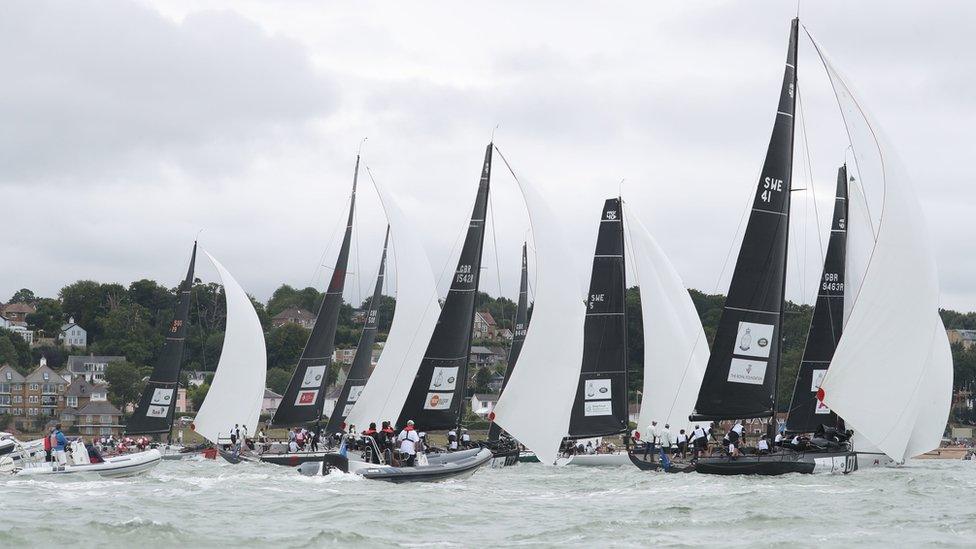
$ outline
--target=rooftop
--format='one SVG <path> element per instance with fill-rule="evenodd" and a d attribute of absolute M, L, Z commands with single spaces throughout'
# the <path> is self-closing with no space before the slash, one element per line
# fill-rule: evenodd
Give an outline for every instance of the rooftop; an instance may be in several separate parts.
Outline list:
<path fill-rule="evenodd" d="M 77 412 L 78 415 L 113 415 L 122 416 L 121 412 L 114 406 L 110 403 L 106 401 L 91 401 Z"/>
<path fill-rule="evenodd" d="M 298 319 L 299 320 L 314 320 L 314 315 L 308 311 L 298 308 L 291 307 L 285 309 L 272 317 L 273 319 L 280 320 Z"/>

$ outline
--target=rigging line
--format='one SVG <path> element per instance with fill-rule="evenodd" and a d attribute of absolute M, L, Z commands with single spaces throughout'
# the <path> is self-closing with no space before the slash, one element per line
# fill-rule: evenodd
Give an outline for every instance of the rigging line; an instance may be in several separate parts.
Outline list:
<path fill-rule="evenodd" d="M 333 229 L 328 241 L 327 245 L 323 250 L 310 278 L 307 285 L 314 287 L 316 278 L 321 268 L 328 268 L 324 263 L 327 255 L 334 241 L 340 226 L 344 226 L 345 221 L 344 216 L 340 215 L 337 219 L 337 222 Z M 344 204 L 349 205 L 349 200 Z"/>
<path fill-rule="evenodd" d="M 507 159 L 499 148 L 494 144 L 492 145 L 502 159 L 506 167 L 521 190 L 522 184 Z M 534 231 L 532 231 L 532 218 L 526 206 L 527 215 L 529 218 L 529 231 L 531 231 L 533 235 L 533 243 L 534 241 Z M 534 277 L 536 278 L 535 282 L 537 282 L 538 270 L 538 266 L 535 270 Z M 527 283 L 531 289 L 532 286 L 527 277 Z M 535 250 L 534 245 L 532 250 Z M 533 299 L 533 306 L 534 304 L 534 297 Z M 524 202 L 524 195 L 523 200 Z"/>
<path fill-rule="evenodd" d="M 500 263 L 497 243 L 496 226 L 494 218 L 494 209 L 492 195 L 494 194 L 489 191 L 488 195 L 489 205 L 489 213 L 491 222 L 492 230 L 493 249 L 495 257 L 496 269 L 496 276 L 498 287 L 498 296 L 500 299 L 503 295 L 501 286 Z"/>
<path fill-rule="evenodd" d="M 806 119 L 802 101 L 802 97 L 798 87 L 797 92 L 797 96 L 800 112 L 800 118 L 801 134 L 805 151 L 807 168 L 810 183 L 809 187 L 812 194 L 817 231 L 819 250 L 820 248 L 820 259 L 822 263 L 826 258 L 826 251 L 820 229 L 821 223 L 820 219 L 818 202 L 816 196 L 816 189 L 813 178 L 812 157 L 810 151 L 809 140 L 805 123 Z"/>

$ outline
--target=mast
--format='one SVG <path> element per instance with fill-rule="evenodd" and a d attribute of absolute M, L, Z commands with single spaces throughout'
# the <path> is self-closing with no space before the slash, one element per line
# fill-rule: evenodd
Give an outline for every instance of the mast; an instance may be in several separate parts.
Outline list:
<path fill-rule="evenodd" d="M 273 425 L 288 426 L 321 421 L 329 370 L 334 350 L 334 338 L 341 306 L 351 241 L 360 158 L 357 154 L 346 230 L 337 258 L 333 274 L 317 314 L 314 326 L 281 402 L 272 420 Z"/>
<path fill-rule="evenodd" d="M 449 291 L 442 308 L 424 357 L 418 370 L 396 424 L 401 427 L 409 420 L 414 420 L 420 428 L 427 430 L 442 430 L 459 426 L 467 382 L 473 320 L 479 283 L 486 216 L 487 212 L 493 143 L 489 143 L 486 149 L 478 190 L 467 233 Z"/>
<path fill-rule="evenodd" d="M 125 433 L 129 435 L 171 433 L 176 398 L 182 365 L 191 294 L 194 276 L 197 242 L 194 241 L 186 277 L 179 286 L 174 317 L 167 332 L 163 348 L 158 358 L 135 411 L 127 423 Z"/>
<path fill-rule="evenodd" d="M 568 433 L 571 438 L 595 437 L 620 433 L 627 430 L 627 333 L 623 221 L 620 198 L 606 199 L 601 215 L 601 222 L 593 262 L 584 323 L 584 343 L 581 370 L 570 418 Z"/>
<path fill-rule="evenodd" d="M 390 229 L 388 225 L 386 232 L 382 255 L 373 293 L 366 311 L 365 320 L 354 358 L 345 382 L 342 388 L 334 410 L 329 419 L 326 429 L 327 434 L 337 432 L 360 396 L 369 378 L 372 359 L 372 351 L 376 337 L 378 326 L 377 310 L 382 294 L 385 278 L 385 272 Z"/>
<path fill-rule="evenodd" d="M 502 393 L 507 384 L 515 367 L 524 342 L 528 324 L 528 298 L 527 243 L 523 243 L 520 286 L 518 304 L 515 317 L 513 337 L 501 391 Z M 502 430 L 493 420 L 493 413 L 490 418 L 492 421 L 489 427 L 488 436 L 488 441 L 497 441 L 501 434 Z"/>
<path fill-rule="evenodd" d="M 787 432 L 806 433 L 813 432 L 822 425 L 833 427 L 838 427 L 838 416 L 816 398 L 817 393 L 831 361 L 842 333 L 844 320 L 846 244 L 847 240 L 848 200 L 847 171 L 845 164 L 838 170 L 835 202 L 831 230 L 816 302 L 802 359 L 798 370 L 786 425 Z"/>
<path fill-rule="evenodd" d="M 782 354 L 782 333 L 787 260 L 794 129 L 798 19 L 793 19 L 791 26 L 788 52 L 776 118 L 748 222 L 711 354 L 691 421 L 715 421 L 727 419 L 774 418 L 777 402 L 777 376 Z"/>

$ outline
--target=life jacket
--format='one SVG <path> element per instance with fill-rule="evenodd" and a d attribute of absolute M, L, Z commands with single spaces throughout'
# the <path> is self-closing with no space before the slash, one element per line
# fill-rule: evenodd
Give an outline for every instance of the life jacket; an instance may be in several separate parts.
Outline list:
<path fill-rule="evenodd" d="M 53 450 L 52 449 L 54 445 L 52 439 L 54 436 L 53 434 L 44 438 L 44 450 L 47 451 Z"/>
<path fill-rule="evenodd" d="M 375 436 L 378 432 L 374 429 L 368 429 L 362 433 L 365 436 Z"/>

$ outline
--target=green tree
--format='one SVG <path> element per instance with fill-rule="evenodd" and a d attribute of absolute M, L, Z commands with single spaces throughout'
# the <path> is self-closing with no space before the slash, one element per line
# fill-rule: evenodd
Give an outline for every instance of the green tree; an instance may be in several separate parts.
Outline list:
<path fill-rule="evenodd" d="M 43 298 L 37 300 L 35 304 L 36 312 L 27 315 L 26 320 L 29 326 L 34 329 L 43 331 L 47 337 L 55 337 L 60 331 L 65 319 L 60 301 L 56 299 Z"/>
<path fill-rule="evenodd" d="M 487 367 L 482 367 L 477 370 L 474 379 L 474 390 L 478 393 L 487 393 L 489 389 L 488 385 L 492 375 L 491 369 Z"/>
<path fill-rule="evenodd" d="M 102 334 L 102 328 L 98 321 L 113 309 L 126 302 L 128 298 L 126 289 L 119 284 L 103 284 L 89 280 L 81 280 L 70 285 L 63 287 L 59 293 L 64 314 L 74 317 L 77 323 L 84 327 L 88 333 L 89 344 L 98 340 Z"/>
<path fill-rule="evenodd" d="M 278 368 L 270 368 L 267 372 L 266 383 L 267 387 L 278 394 L 284 394 L 287 389 L 291 376 L 291 375 L 288 371 Z"/>
<path fill-rule="evenodd" d="M 209 383 L 205 383 L 198 386 L 191 386 L 188 388 L 187 395 L 195 410 L 199 411 L 205 399 L 210 387 Z"/>
<path fill-rule="evenodd" d="M 36 296 L 32 290 L 26 288 L 22 288 L 14 293 L 12 297 L 10 298 L 9 303 L 20 303 L 35 304 L 37 300 Z"/>
<path fill-rule="evenodd" d="M 280 327 L 273 329 L 266 338 L 266 345 L 268 356 L 268 366 L 272 368 L 277 367 L 293 370 L 309 337 L 310 331 L 294 323 L 288 323 Z"/>
<path fill-rule="evenodd" d="M 149 323 L 149 315 L 143 306 L 133 303 L 127 303 L 115 307 L 99 320 L 102 335 L 101 339 L 93 345 L 93 349 L 100 354 L 125 356 L 128 360 L 141 364 L 151 363 L 155 358 L 162 343 L 162 336 Z"/>
<path fill-rule="evenodd" d="M 143 378 L 148 374 L 147 370 L 128 361 L 108 363 L 105 370 L 105 379 L 108 384 L 108 396 L 110 401 L 124 412 L 127 406 L 138 401 L 145 385 Z"/>
<path fill-rule="evenodd" d="M 395 298 L 385 295 L 381 295 L 375 308 L 377 312 L 377 321 L 378 341 L 385 341 L 385 336 L 380 338 L 379 334 L 386 334 L 389 332 L 395 312 Z M 360 307 L 361 310 L 366 310 L 369 306 L 370 297 L 363 301 Z"/>
<path fill-rule="evenodd" d="M 22 374 L 27 375 L 31 368 L 31 360 L 30 347 L 22 337 L 18 334 L 8 330 L 0 329 L 0 365 L 8 364 Z"/>
<path fill-rule="evenodd" d="M 31 364 L 38 364 L 42 356 L 46 361 L 48 366 L 55 370 L 59 370 L 65 366 L 67 358 L 67 354 L 62 347 L 47 345 L 30 348 L 31 360 Z"/>
<path fill-rule="evenodd" d="M 172 291 L 152 280 L 144 279 L 130 283 L 128 290 L 128 296 L 130 301 L 141 306 L 147 313 L 149 323 L 155 328 L 163 330 L 169 327 L 172 318 L 174 314 L 177 297 L 175 289 Z"/>
<path fill-rule="evenodd" d="M 315 314 L 317 313 L 324 295 L 316 289 L 312 287 L 307 287 L 299 291 L 288 284 L 284 284 L 275 290 L 268 302 L 267 307 L 267 312 L 271 317 L 290 307 L 300 308 Z"/>

